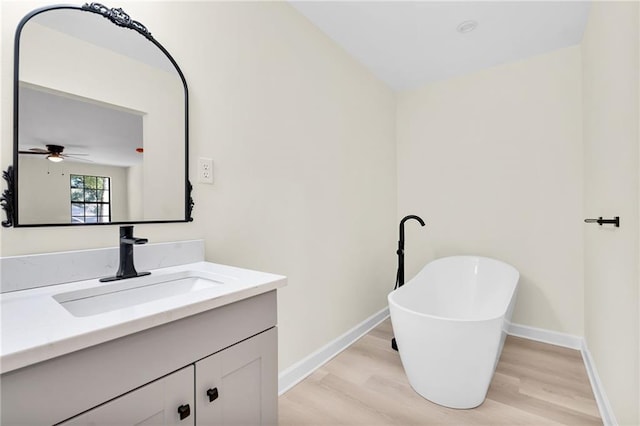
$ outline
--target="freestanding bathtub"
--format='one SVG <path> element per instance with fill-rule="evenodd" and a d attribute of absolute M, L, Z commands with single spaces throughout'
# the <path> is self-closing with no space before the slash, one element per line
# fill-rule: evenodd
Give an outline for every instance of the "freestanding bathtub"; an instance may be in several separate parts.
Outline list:
<path fill-rule="evenodd" d="M 454 256 L 439 259 L 429 263 L 413 278 L 403 286 L 388 295 L 391 320 L 401 360 L 409 381 L 416 392 L 428 400 L 447 407 L 462 409 L 475 407 L 483 403 L 500 356 L 515 303 L 519 272 L 513 267 L 503 262 L 488 258 L 471 256 Z"/>

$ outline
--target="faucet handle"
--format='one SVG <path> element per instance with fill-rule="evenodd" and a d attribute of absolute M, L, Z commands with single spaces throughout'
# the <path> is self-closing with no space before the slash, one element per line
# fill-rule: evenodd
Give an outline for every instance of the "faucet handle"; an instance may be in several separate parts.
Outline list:
<path fill-rule="evenodd" d="M 148 239 L 135 237 L 133 235 L 133 231 L 134 225 L 129 225 L 125 226 L 120 226 L 120 242 L 124 244 L 136 244 L 136 245 L 148 243 Z"/>
<path fill-rule="evenodd" d="M 129 238 L 122 237 L 121 239 L 120 237 L 120 242 L 126 244 L 133 244 L 137 245 L 144 244 L 148 243 L 148 239 L 144 238 L 132 237 L 127 237 Z"/>

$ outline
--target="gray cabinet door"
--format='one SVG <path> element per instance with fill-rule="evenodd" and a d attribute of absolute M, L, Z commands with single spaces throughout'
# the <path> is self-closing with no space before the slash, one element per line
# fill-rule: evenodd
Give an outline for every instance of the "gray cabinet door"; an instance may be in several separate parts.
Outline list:
<path fill-rule="evenodd" d="M 191 365 L 93 409 L 61 424 L 63 426 L 79 425 L 88 426 L 106 426 L 161 425 L 194 426 L 194 397 L 193 393 L 194 373 L 194 367 Z M 184 419 L 180 420 L 179 407 L 182 407 Z M 190 412 L 186 417 L 186 410 Z"/>
<path fill-rule="evenodd" d="M 221 425 L 228 426 L 239 425 L 246 426 L 277 425 L 277 330 L 275 327 L 195 363 L 196 375 L 196 386 L 197 426 Z"/>

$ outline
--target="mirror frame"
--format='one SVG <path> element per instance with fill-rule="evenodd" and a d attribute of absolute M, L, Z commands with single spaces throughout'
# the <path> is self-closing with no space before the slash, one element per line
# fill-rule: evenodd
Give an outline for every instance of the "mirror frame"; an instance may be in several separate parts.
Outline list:
<path fill-rule="evenodd" d="M 3 178 L 7 183 L 8 188 L 0 195 L 0 205 L 7 215 L 7 220 L 1 222 L 3 227 L 36 227 L 59 226 L 101 226 L 131 224 L 193 222 L 192 212 L 194 204 L 191 194 L 192 186 L 189 180 L 189 136 L 188 91 L 186 80 L 179 66 L 167 50 L 153 37 L 148 29 L 139 22 L 134 20 L 120 8 L 109 8 L 99 3 L 86 3 L 82 6 L 66 5 L 56 5 L 43 7 L 32 11 L 22 18 L 16 30 L 14 41 L 14 61 L 13 144 L 13 162 L 3 174 Z M 61 9 L 77 10 L 82 12 L 99 14 L 117 26 L 136 31 L 146 38 L 165 54 L 175 68 L 183 84 L 184 90 L 185 106 L 185 166 L 184 219 L 136 221 L 125 221 L 102 223 L 56 223 L 20 224 L 18 214 L 18 186 L 19 116 L 19 76 L 20 36 L 23 28 L 30 19 L 44 12 Z"/>

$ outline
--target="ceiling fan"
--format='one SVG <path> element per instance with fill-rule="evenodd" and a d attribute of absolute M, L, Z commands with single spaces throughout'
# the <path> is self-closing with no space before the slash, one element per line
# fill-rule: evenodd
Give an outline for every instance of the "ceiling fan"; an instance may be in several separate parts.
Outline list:
<path fill-rule="evenodd" d="M 64 146 L 51 144 L 45 145 L 47 149 L 37 148 L 31 148 L 26 151 L 19 151 L 19 154 L 47 155 L 47 159 L 53 162 L 60 162 L 67 158 L 74 158 L 80 156 L 85 156 L 89 154 L 81 154 L 77 153 L 71 154 L 63 154 Z M 78 158 L 78 160 L 89 161 L 91 160 L 82 159 Z"/>

